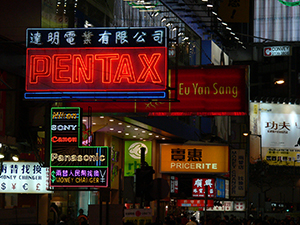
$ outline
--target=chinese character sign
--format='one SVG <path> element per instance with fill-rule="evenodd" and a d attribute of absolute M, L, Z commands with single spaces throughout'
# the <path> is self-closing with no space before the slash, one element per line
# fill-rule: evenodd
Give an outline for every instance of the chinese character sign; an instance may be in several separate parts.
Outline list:
<path fill-rule="evenodd" d="M 231 163 L 230 182 L 230 196 L 235 197 L 241 197 L 245 196 L 246 181 L 245 170 L 246 161 L 245 150 L 243 149 L 232 149 L 231 152 Z"/>
<path fill-rule="evenodd" d="M 205 187 L 207 187 L 207 195 L 210 199 L 211 198 L 215 197 L 215 179 L 201 178 L 194 178 L 193 181 L 193 187 L 192 196 L 195 197 L 205 197 Z"/>
<path fill-rule="evenodd" d="M 49 48 L 64 47 L 68 48 L 77 47 L 167 47 L 168 42 L 167 37 L 167 27 L 134 27 L 130 28 L 126 27 L 120 27 L 116 28 L 112 27 L 107 27 L 103 28 L 57 28 L 53 29 L 49 28 L 27 28 L 27 38 L 26 44 L 27 48 Z"/>
<path fill-rule="evenodd" d="M 61 98 L 65 99 L 126 98 L 166 98 L 168 60 L 167 53 L 167 28 L 163 27 L 146 27 L 120 28 L 31 28 L 27 29 L 26 76 L 26 88 L 25 99 L 44 99 Z"/>
<path fill-rule="evenodd" d="M 194 145 L 179 145 L 165 144 L 161 144 L 161 149 L 160 166 L 161 172 L 175 173 L 179 172 L 192 173 L 221 173 L 228 172 L 229 168 L 229 153 L 228 146 L 216 146 Z"/>
<path fill-rule="evenodd" d="M 51 156 L 50 162 L 51 172 L 51 186 L 62 186 L 107 187 L 108 183 L 109 153 L 109 148 L 105 146 L 81 146 L 81 112 L 79 107 L 52 107 L 51 112 L 50 150 Z"/>
<path fill-rule="evenodd" d="M 287 114 L 280 113 L 264 112 L 260 112 L 261 120 L 261 125 L 262 147 L 292 148 L 290 149 L 300 148 L 299 136 L 300 138 L 300 118 L 299 114 L 295 113 Z M 284 110 L 282 107 L 282 113 Z"/>
<path fill-rule="evenodd" d="M 3 162 L 2 171 L 0 178 L 0 193 L 11 193 L 42 194 L 48 194 L 53 193 L 49 190 L 49 180 L 50 176 L 49 172 L 49 168 L 42 167 L 36 162 Z"/>

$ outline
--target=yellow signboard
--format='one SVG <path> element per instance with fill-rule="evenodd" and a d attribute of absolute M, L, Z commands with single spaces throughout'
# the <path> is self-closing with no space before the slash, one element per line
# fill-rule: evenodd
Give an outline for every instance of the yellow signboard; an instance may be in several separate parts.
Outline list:
<path fill-rule="evenodd" d="M 229 150 L 228 146 L 202 145 L 191 145 L 169 144 L 161 144 L 161 152 L 160 169 L 162 173 L 225 173 L 229 171 Z"/>

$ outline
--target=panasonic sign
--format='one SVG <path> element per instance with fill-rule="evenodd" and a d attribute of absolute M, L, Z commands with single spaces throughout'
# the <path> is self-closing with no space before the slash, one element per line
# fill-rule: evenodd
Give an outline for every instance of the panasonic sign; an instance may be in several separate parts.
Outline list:
<path fill-rule="evenodd" d="M 268 47 L 264 47 L 264 51 L 263 53 L 265 57 L 282 56 L 290 56 L 291 54 L 291 47 L 289 46 L 274 46 L 270 47 L 270 46 Z"/>

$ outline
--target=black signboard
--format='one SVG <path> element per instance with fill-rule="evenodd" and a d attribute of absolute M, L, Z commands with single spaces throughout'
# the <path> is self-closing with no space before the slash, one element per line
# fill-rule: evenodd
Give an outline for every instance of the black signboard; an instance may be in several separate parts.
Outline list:
<path fill-rule="evenodd" d="M 62 186 L 107 187 L 108 185 L 109 150 L 108 146 L 81 146 L 81 112 L 79 107 L 55 107 L 51 109 L 51 121 L 50 144 L 50 149 L 51 157 L 50 161 L 51 173 L 51 186 Z"/>

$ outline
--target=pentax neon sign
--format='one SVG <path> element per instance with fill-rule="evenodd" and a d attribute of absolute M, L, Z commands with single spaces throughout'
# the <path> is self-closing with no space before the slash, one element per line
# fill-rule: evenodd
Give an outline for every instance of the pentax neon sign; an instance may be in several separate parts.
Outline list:
<path fill-rule="evenodd" d="M 26 92 L 24 95 L 25 99 L 61 99 L 65 100 L 80 99 L 161 99 L 167 97 L 167 85 L 168 33 L 166 27 L 98 27 L 96 28 L 28 28 L 26 31 L 26 45 L 27 49 L 26 60 Z"/>
<path fill-rule="evenodd" d="M 137 48 L 130 47 L 126 48 L 51 48 L 47 49 L 37 48 L 28 48 L 27 50 L 26 91 L 51 91 L 55 92 L 64 91 L 89 91 L 162 91 L 166 90 L 167 82 L 167 49 L 164 47 L 149 47 Z"/>

